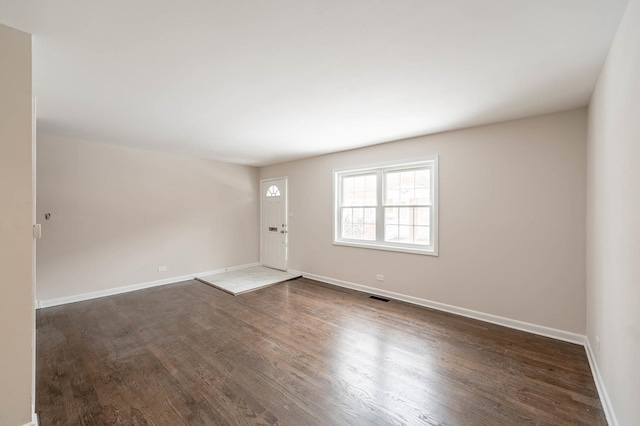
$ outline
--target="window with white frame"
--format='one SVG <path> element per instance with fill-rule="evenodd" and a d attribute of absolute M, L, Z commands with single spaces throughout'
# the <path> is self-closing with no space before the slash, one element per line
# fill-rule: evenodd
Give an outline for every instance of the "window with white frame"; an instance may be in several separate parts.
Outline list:
<path fill-rule="evenodd" d="M 420 161 L 339 171 L 334 172 L 335 187 L 334 244 L 433 255 L 437 255 L 437 156 Z"/>

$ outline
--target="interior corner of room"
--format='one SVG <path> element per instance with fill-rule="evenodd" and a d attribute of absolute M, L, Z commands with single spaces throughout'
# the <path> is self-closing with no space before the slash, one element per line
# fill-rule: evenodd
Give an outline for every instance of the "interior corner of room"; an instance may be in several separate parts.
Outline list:
<path fill-rule="evenodd" d="M 307 156 L 298 154 L 259 161 L 234 160 L 236 153 L 220 154 L 218 159 L 157 145 L 105 139 L 106 131 L 93 139 L 81 124 L 71 137 L 51 122 L 36 132 L 35 96 L 39 87 L 32 80 L 32 59 L 39 37 L 0 23 L 0 207 L 0 260 L 3 273 L 0 302 L 0 425 L 37 425 L 35 402 L 36 310 L 186 281 L 266 265 L 269 245 L 286 250 L 274 254 L 276 268 L 316 281 L 582 345 L 609 425 L 632 425 L 640 422 L 640 367 L 636 359 L 640 346 L 640 246 L 640 27 L 640 0 L 629 1 L 586 102 L 535 114 L 451 129 Z M 335 244 L 336 171 L 427 157 L 438 156 L 437 257 Z M 277 212 L 281 226 L 265 226 L 266 197 L 274 181 L 287 197 Z M 246 104 L 233 113 L 242 111 L 267 128 L 262 118 Z M 243 283 L 227 297 L 242 297 Z M 33 225 L 41 226 L 41 238 L 34 240 Z M 6 9 L 0 5 L 1 23 Z"/>

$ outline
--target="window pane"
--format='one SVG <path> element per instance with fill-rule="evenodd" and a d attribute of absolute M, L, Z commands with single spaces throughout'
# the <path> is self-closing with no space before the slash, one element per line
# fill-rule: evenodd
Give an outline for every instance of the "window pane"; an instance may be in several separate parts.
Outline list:
<path fill-rule="evenodd" d="M 399 224 L 406 225 L 413 225 L 413 208 L 399 208 Z"/>
<path fill-rule="evenodd" d="M 399 242 L 402 243 L 413 244 L 413 226 L 401 225 L 399 227 Z"/>
<path fill-rule="evenodd" d="M 366 176 L 366 182 L 365 187 L 367 192 L 371 192 L 375 193 L 377 189 L 376 187 L 377 185 L 377 179 L 376 175 L 370 175 Z"/>
<path fill-rule="evenodd" d="M 404 188 L 406 189 L 401 189 L 400 196 L 400 204 L 405 205 L 411 205 L 416 204 L 415 201 L 415 192 L 413 188 Z"/>
<path fill-rule="evenodd" d="M 385 230 L 384 241 L 396 243 L 416 245 L 429 245 L 429 226 L 430 218 L 429 213 L 430 207 L 387 207 L 385 210 Z"/>
<path fill-rule="evenodd" d="M 426 226 L 430 225 L 430 208 L 428 207 L 418 207 L 420 208 L 415 208 L 414 213 L 414 224 L 417 225 L 422 225 Z"/>
<path fill-rule="evenodd" d="M 376 174 L 364 175 L 342 177 L 342 202 L 342 206 L 373 206 L 377 205 L 377 201 Z"/>
<path fill-rule="evenodd" d="M 427 226 L 416 226 L 414 232 L 415 244 L 428 245 L 430 244 L 429 233 L 429 227 Z"/>
<path fill-rule="evenodd" d="M 415 194 L 416 202 L 413 204 L 419 205 L 423 205 L 430 204 L 430 194 L 428 190 L 424 188 L 419 188 L 419 187 L 415 189 Z"/>
<path fill-rule="evenodd" d="M 385 185 L 386 191 L 386 204 L 391 205 L 395 205 L 399 204 L 400 196 L 400 173 L 386 173 L 385 176 L 386 181 Z"/>
<path fill-rule="evenodd" d="M 384 241 L 389 242 L 398 242 L 398 234 L 399 212 L 399 208 L 385 208 L 385 230 Z"/>
<path fill-rule="evenodd" d="M 353 226 L 353 238 L 356 239 L 363 239 L 363 225 L 360 223 L 354 223 Z"/>
<path fill-rule="evenodd" d="M 364 240 L 375 241 L 376 239 L 376 228 L 375 224 L 365 224 L 364 227 L 364 234 L 363 238 Z"/>
<path fill-rule="evenodd" d="M 342 204 L 343 206 L 347 206 L 354 205 L 354 195 L 353 191 L 343 191 L 342 194 Z"/>
<path fill-rule="evenodd" d="M 415 172 L 413 171 L 406 171 L 404 172 L 400 172 L 401 186 L 402 189 L 407 189 L 416 187 L 415 186 Z"/>
<path fill-rule="evenodd" d="M 343 208 L 342 211 L 342 222 L 343 224 L 350 223 L 348 224 L 352 223 L 352 210 L 354 209 L 348 208 Z"/>
<path fill-rule="evenodd" d="M 342 209 L 342 229 L 341 238 L 350 239 L 376 241 L 376 208 L 346 207 Z"/>
<path fill-rule="evenodd" d="M 354 208 L 353 210 L 352 208 L 353 214 L 353 223 L 363 223 L 364 221 L 364 212 L 362 208 Z"/>
<path fill-rule="evenodd" d="M 350 224 L 343 224 L 342 227 L 342 238 L 352 238 L 353 233 L 352 232 L 352 225 Z"/>
<path fill-rule="evenodd" d="M 426 168 L 410 170 L 385 172 L 385 201 L 386 205 L 424 205 L 430 203 L 429 194 L 429 170 Z"/>
<path fill-rule="evenodd" d="M 278 197 L 281 195 L 279 189 L 276 185 L 272 185 L 267 189 L 266 196 L 267 197 Z"/>
<path fill-rule="evenodd" d="M 399 217 L 398 208 L 385 208 L 385 224 L 398 224 L 399 222 Z"/>
<path fill-rule="evenodd" d="M 416 171 L 415 174 L 415 187 L 418 188 L 428 188 L 429 186 L 430 175 L 429 171 L 425 168 L 426 169 L 421 169 Z"/>
<path fill-rule="evenodd" d="M 398 226 L 396 225 L 386 225 L 385 228 L 385 236 L 384 240 L 387 242 L 398 242 L 398 235 L 399 237 L 398 230 Z"/>
<path fill-rule="evenodd" d="M 376 209 L 374 208 L 365 208 L 364 211 L 364 222 L 368 224 L 374 224 L 375 226 L 376 220 Z"/>

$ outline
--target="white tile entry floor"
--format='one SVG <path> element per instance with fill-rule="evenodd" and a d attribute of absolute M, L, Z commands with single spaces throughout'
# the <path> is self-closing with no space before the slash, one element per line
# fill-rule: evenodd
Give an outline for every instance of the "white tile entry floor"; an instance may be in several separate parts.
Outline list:
<path fill-rule="evenodd" d="M 233 295 L 237 295 L 262 288 L 282 282 L 300 277 L 302 275 L 297 275 L 282 271 L 260 266 L 231 271 L 200 277 L 196 277 L 197 280 L 209 285 L 213 286 Z"/>

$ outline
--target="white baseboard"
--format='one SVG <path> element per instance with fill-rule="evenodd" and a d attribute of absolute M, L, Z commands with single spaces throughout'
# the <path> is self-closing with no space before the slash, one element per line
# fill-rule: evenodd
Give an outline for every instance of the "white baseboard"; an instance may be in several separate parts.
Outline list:
<path fill-rule="evenodd" d="M 199 276 L 204 276 L 229 271 L 242 269 L 251 267 L 260 266 L 259 262 L 223 268 L 217 270 L 201 272 L 163 279 L 103 290 L 53 299 L 43 300 L 36 301 L 36 309 L 45 308 L 108 296 L 149 288 L 159 286 L 170 284 L 193 279 Z"/>
<path fill-rule="evenodd" d="M 38 421 L 38 415 L 34 412 L 32 415 L 32 420 L 29 422 L 23 425 L 24 426 L 38 426 L 39 422 Z"/>
<path fill-rule="evenodd" d="M 606 416 L 607 421 L 610 426 L 618 426 L 619 424 L 615 415 L 612 404 L 605 387 L 604 382 L 600 374 L 596 358 L 589 340 L 587 336 L 585 339 L 585 348 L 598 393 Z"/>
<path fill-rule="evenodd" d="M 585 344 L 585 336 L 579 334 L 534 324 L 481 312 L 403 294 L 336 279 L 303 272 L 290 270 L 290 272 L 300 274 L 305 277 L 330 284 L 351 289 L 382 296 L 401 301 L 463 316 L 523 331 L 572 343 L 583 345 Z"/>

